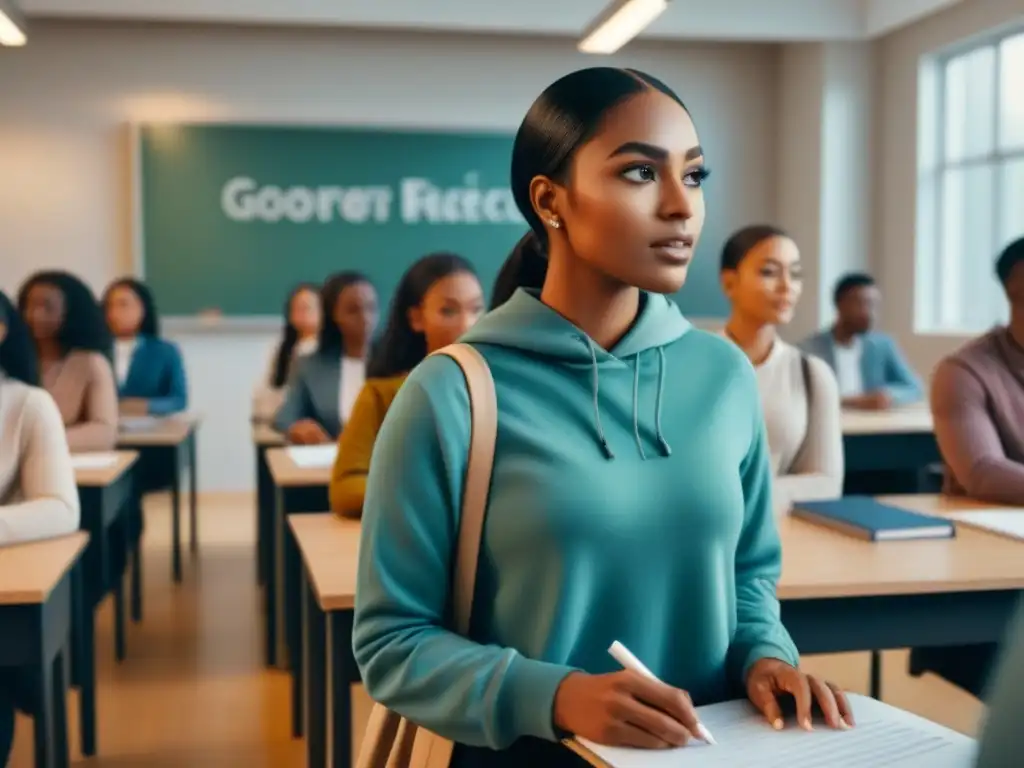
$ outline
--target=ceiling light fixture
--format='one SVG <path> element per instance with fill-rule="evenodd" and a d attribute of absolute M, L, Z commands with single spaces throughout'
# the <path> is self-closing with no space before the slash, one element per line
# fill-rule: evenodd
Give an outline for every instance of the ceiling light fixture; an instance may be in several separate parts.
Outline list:
<path fill-rule="evenodd" d="M 23 46 L 27 43 L 26 26 L 24 18 L 12 0 L 0 0 L 0 45 L 14 47 Z"/>
<path fill-rule="evenodd" d="M 667 8 L 668 0 L 615 0 L 602 14 L 589 25 L 578 45 L 578 51 L 593 54 L 610 54 L 617 51 L 642 31 Z"/>

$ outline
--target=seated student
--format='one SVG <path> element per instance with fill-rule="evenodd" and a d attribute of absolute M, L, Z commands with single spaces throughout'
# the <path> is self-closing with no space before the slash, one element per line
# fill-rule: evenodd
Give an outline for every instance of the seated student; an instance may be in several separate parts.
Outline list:
<path fill-rule="evenodd" d="M 995 270 L 1010 303 L 1010 325 L 997 327 L 962 347 L 940 363 L 934 373 L 931 390 L 931 405 L 935 433 L 946 469 L 944 491 L 991 503 L 1024 506 L 1024 237 L 1007 246 L 998 259 Z"/>
<path fill-rule="evenodd" d="M 453 254 L 439 253 L 423 257 L 408 269 L 399 282 L 392 302 L 386 327 L 367 367 L 367 379 L 342 433 L 329 487 L 331 508 L 338 515 L 360 517 L 373 446 L 388 409 L 408 373 L 429 354 L 456 341 L 481 315 L 484 305 L 482 290 L 472 266 L 465 259 Z"/>
<path fill-rule="evenodd" d="M 756 369 L 774 475 L 773 501 L 777 512 L 788 512 L 793 502 L 836 498 L 841 495 L 844 466 L 839 395 L 834 375 L 825 363 L 778 339 L 777 326 L 790 322 L 803 288 L 799 249 L 784 231 L 769 225 L 752 225 L 738 231 L 725 243 L 720 264 L 722 287 L 733 308 L 724 333 L 744 350 Z"/>
<path fill-rule="evenodd" d="M 112 283 L 105 292 L 103 302 L 108 326 L 115 339 L 114 350 L 114 368 L 119 390 L 121 413 L 127 415 L 166 415 L 186 410 L 188 403 L 187 379 L 181 353 L 175 344 L 160 338 L 158 316 L 151 292 L 142 282 L 129 278 L 122 278 Z"/>
<path fill-rule="evenodd" d="M 1004 651 L 993 676 L 990 692 L 987 698 L 987 712 L 980 736 L 976 768 L 1018 768 L 1021 764 L 1020 754 L 1024 747 L 1024 731 L 1020 727 L 1021 716 L 1024 712 L 1024 603 L 1022 603 L 1016 623 L 1008 633 Z"/>
<path fill-rule="evenodd" d="M 286 301 L 284 311 L 284 327 L 281 338 L 274 346 L 267 372 L 256 388 L 253 397 L 252 421 L 259 423 L 270 423 L 286 397 L 286 386 L 295 363 L 298 359 L 316 351 L 318 334 L 321 326 L 321 314 L 318 291 L 319 287 L 310 283 L 301 283 L 291 291 Z"/>
<path fill-rule="evenodd" d="M 100 307 L 90 289 L 76 277 L 62 271 L 43 271 L 32 275 L 19 290 L 18 307 L 32 334 L 40 364 L 41 382 L 59 406 L 71 452 L 103 451 L 111 449 L 116 445 L 118 421 L 118 397 L 111 364 L 112 344 Z"/>
<path fill-rule="evenodd" d="M 289 381 L 287 397 L 274 418 L 272 426 L 286 435 L 290 442 L 301 444 L 322 444 L 337 440 L 365 381 L 366 364 L 378 318 L 378 304 L 376 290 L 362 273 L 350 271 L 337 274 L 326 281 L 321 292 L 321 306 L 323 320 L 316 352 L 305 357 L 297 364 Z"/>
<path fill-rule="evenodd" d="M 924 398 L 921 380 L 903 358 L 894 340 L 887 335 L 873 330 L 880 294 L 873 278 L 866 274 L 852 273 L 841 278 L 835 286 L 833 300 L 838 315 L 832 327 L 806 339 L 800 346 L 804 351 L 825 360 L 835 370 L 844 407 L 871 410 L 884 410 L 891 406 L 912 403 Z"/>
<path fill-rule="evenodd" d="M 61 416 L 51 397 L 38 386 L 38 369 L 35 350 L 28 332 L 6 295 L 0 292 L 0 546 L 66 535 L 78 529 L 80 509 L 75 479 Z M 24 699 L 25 681 L 12 671 L 0 669 L 0 766 L 7 765 L 13 741 L 15 706 L 27 708 Z"/>

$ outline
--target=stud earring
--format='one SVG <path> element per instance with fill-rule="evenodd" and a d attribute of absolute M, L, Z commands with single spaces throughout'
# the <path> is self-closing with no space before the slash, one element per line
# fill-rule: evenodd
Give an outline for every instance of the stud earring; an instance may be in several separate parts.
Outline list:
<path fill-rule="evenodd" d="M 551 227 L 557 229 L 561 227 L 561 223 L 559 219 L 555 218 L 551 218 L 548 222 Z"/>

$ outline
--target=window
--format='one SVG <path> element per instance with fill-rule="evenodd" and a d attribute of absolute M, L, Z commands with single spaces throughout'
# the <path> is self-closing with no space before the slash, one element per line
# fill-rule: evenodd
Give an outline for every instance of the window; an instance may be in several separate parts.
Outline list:
<path fill-rule="evenodd" d="M 921 212 L 918 227 L 916 330 L 926 332 L 977 333 L 1005 320 L 1007 311 L 1005 298 L 992 270 L 996 256 L 1008 242 L 1024 234 L 1024 33 L 1017 30 L 938 58 L 930 64 L 933 77 L 923 84 L 934 92 L 926 113 L 937 116 L 931 135 L 922 139 L 923 160 L 920 193 Z"/>

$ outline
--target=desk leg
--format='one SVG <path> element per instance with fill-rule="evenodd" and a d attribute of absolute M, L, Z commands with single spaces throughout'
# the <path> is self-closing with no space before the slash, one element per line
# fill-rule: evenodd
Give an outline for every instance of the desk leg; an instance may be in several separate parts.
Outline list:
<path fill-rule="evenodd" d="M 67 642 L 64 648 L 58 653 L 53 661 L 53 708 L 54 764 L 60 768 L 70 768 L 70 741 L 68 737 L 68 722 L 66 704 L 67 700 L 68 684 L 66 673 L 67 647 Z"/>
<path fill-rule="evenodd" d="M 115 638 L 115 656 L 118 663 L 126 658 L 126 617 L 125 608 L 124 571 L 118 570 L 111 575 L 114 580 L 112 587 L 114 606 Z M 120 541 L 112 542 L 112 546 L 125 553 L 123 562 L 127 564 L 130 553 L 130 542 L 131 538 L 129 517 L 130 511 L 125 510 L 122 514 L 121 524 L 113 527 L 117 529 L 121 537 Z"/>
<path fill-rule="evenodd" d="M 327 688 L 326 651 L 326 623 L 324 614 L 320 609 L 308 579 L 304 573 L 302 590 L 303 596 L 303 636 L 305 647 L 304 681 L 307 751 L 307 768 L 327 768 L 327 725 L 326 718 Z"/>
<path fill-rule="evenodd" d="M 332 752 L 332 768 L 351 768 L 352 762 L 351 755 L 352 751 L 351 684 L 359 679 L 352 650 L 353 611 L 333 611 L 328 614 L 329 629 L 330 679 L 332 714 L 331 718 Z"/>
<path fill-rule="evenodd" d="M 271 522 L 267 530 L 269 540 L 267 544 L 270 557 L 267 572 L 267 583 L 264 590 L 265 612 L 265 636 L 268 666 L 281 666 L 281 648 L 284 642 L 280 619 L 280 612 L 282 601 L 283 573 L 281 547 L 283 515 L 283 494 L 280 488 L 275 488 Z"/>
<path fill-rule="evenodd" d="M 196 432 L 192 431 L 187 441 L 189 472 L 190 520 L 190 552 L 194 557 L 198 552 L 198 524 L 197 501 L 197 469 Z"/>
<path fill-rule="evenodd" d="M 131 582 L 130 586 L 131 594 L 131 618 L 134 623 L 140 623 L 143 617 L 142 596 L 142 573 L 143 565 L 142 558 L 143 500 L 141 484 L 138 473 L 133 468 L 133 483 L 129 510 L 132 522 L 130 542 L 133 546 L 131 554 Z"/>
<path fill-rule="evenodd" d="M 180 487 L 182 463 L 179 450 L 175 449 L 172 453 L 173 475 L 173 481 L 171 486 L 172 502 L 172 577 L 174 582 L 179 584 L 182 580 L 181 527 L 180 515 L 181 511 L 181 496 Z"/>
<path fill-rule="evenodd" d="M 86 758 L 96 755 L 96 715 L 94 629 L 93 610 L 87 598 L 84 574 L 84 565 L 81 561 L 76 565 L 73 575 L 73 623 L 72 662 L 74 682 L 79 686 L 79 701 L 81 752 Z"/>
<path fill-rule="evenodd" d="M 882 663 L 881 652 L 877 650 L 872 650 L 870 657 L 870 696 L 877 700 L 881 700 L 881 685 Z"/>
<path fill-rule="evenodd" d="M 55 689 L 55 669 L 57 665 L 54 660 L 44 658 L 35 670 L 35 696 L 38 709 L 34 714 L 34 752 L 36 768 L 55 768 L 58 764 L 55 752 L 56 717 L 54 709 L 56 704 Z"/>
<path fill-rule="evenodd" d="M 266 461 L 266 448 L 262 446 L 256 446 L 257 507 L 256 514 L 257 572 L 257 583 L 261 586 L 266 585 L 272 558 L 270 546 L 271 535 L 268 531 L 273 523 L 274 486 Z"/>
<path fill-rule="evenodd" d="M 302 687 L 303 661 L 302 624 L 301 612 L 303 603 L 302 576 L 302 564 L 296 541 L 290 528 L 286 526 L 283 531 L 285 554 L 284 572 L 285 580 L 285 625 L 292 693 L 292 738 L 301 738 L 304 734 L 304 723 Z"/>

